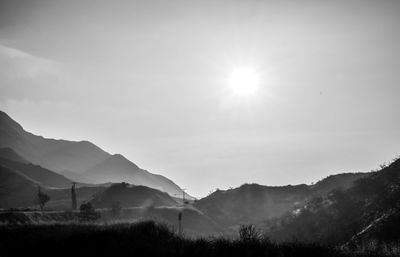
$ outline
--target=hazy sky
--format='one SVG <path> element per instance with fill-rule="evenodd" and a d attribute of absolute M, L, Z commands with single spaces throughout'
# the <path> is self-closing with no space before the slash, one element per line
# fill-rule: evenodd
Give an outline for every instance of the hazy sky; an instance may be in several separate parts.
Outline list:
<path fill-rule="evenodd" d="M 400 154 L 400 1 L 368 0 L 320 1 L 169 1 L 165 0 L 149 1 L 0 1 L 0 108 L 22 124 L 26 130 L 48 137 L 91 141 L 111 153 L 121 153 L 144 169 L 167 176 L 196 196 L 205 196 L 211 189 L 233 187 L 249 182 L 271 185 L 281 185 L 314 182 L 330 174 L 351 171 L 368 171 Z M 233 94 L 227 79 L 234 69 L 248 66 L 260 77 L 256 94 L 242 96 Z"/>

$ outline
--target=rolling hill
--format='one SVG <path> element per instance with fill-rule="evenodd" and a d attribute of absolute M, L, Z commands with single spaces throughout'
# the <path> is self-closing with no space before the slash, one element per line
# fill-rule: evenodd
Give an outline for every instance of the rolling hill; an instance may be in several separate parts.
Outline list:
<path fill-rule="evenodd" d="M 130 207 L 135 207 L 176 206 L 179 204 L 175 201 L 166 193 L 158 190 L 143 186 L 134 186 L 124 183 L 117 183 L 119 184 L 114 184 L 109 187 L 102 192 L 96 195 L 90 202 L 97 208 L 111 208 L 114 204 L 118 202 L 123 208 Z"/>

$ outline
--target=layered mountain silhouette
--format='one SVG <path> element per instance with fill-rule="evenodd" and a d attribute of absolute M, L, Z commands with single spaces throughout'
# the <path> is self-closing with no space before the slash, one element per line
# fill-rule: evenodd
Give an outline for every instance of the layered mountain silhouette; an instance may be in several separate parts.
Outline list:
<path fill-rule="evenodd" d="M 77 142 L 73 141 L 50 139 L 35 135 L 24 130 L 22 126 L 12 119 L 5 113 L 0 111 L 0 148 L 11 149 L 26 162 L 32 163 L 66 176 L 72 180 L 79 182 L 88 183 L 127 182 L 131 184 L 148 186 L 166 192 L 172 196 L 182 194 L 182 190 L 174 182 L 163 176 L 151 173 L 142 169 L 121 155 L 112 155 L 90 142 L 86 141 Z"/>
<path fill-rule="evenodd" d="M 43 138 L 27 132 L 4 112 L 0 112 L 0 208 L 31 207 L 35 205 L 35 197 L 39 187 L 50 196 L 51 201 L 45 206 L 52 210 L 71 210 L 71 191 L 70 187 L 73 182 L 81 182 L 76 189 L 78 204 L 90 202 L 107 217 L 113 204 L 117 202 L 124 208 L 123 219 L 139 219 L 153 217 L 172 223 L 176 222 L 177 213 L 182 212 L 185 218 L 184 225 L 195 234 L 220 233 L 228 233 L 235 230 L 241 224 L 255 224 L 263 229 L 270 238 L 277 241 L 298 240 L 338 245 L 357 245 L 376 240 L 387 242 L 398 242 L 400 238 L 397 229 L 400 225 L 400 160 L 396 159 L 389 165 L 376 172 L 364 173 L 345 173 L 329 176 L 311 185 L 266 186 L 255 184 L 247 184 L 227 190 L 218 190 L 203 199 L 197 200 L 192 204 L 182 205 L 175 197 L 182 194 L 182 190 L 168 178 L 146 171 L 119 154 L 109 154 L 90 142 L 84 141 L 78 142 Z M 48 219 L 52 214 L 41 214 Z M 27 211 L 23 215 L 29 216 L 31 212 Z"/>
<path fill-rule="evenodd" d="M 70 209 L 71 204 L 70 193 L 70 188 L 72 181 L 61 175 L 37 165 L 32 164 L 27 162 L 10 148 L 0 148 L 0 208 L 8 208 L 31 207 L 36 205 L 36 197 L 39 187 L 44 192 L 49 195 L 51 200 L 48 205 L 51 209 Z M 91 199 L 94 194 L 104 189 L 107 185 L 97 186 L 85 186 L 81 184 L 77 189 L 78 193 L 78 197 L 81 203 Z"/>
<path fill-rule="evenodd" d="M 0 148 L 0 208 L 25 207 L 31 206 L 35 204 L 35 197 L 39 187 L 43 189 L 50 189 L 68 187 L 71 185 L 72 181 L 61 175 L 37 165 L 31 164 L 20 156 L 13 150 L 9 148 Z"/>
<path fill-rule="evenodd" d="M 11 148 L 21 156 L 30 162 L 39 165 L 57 172 L 60 172 L 66 169 L 80 173 L 86 170 L 97 163 L 106 158 L 109 154 L 93 144 L 86 141 L 77 142 L 71 141 L 50 139 L 35 135 L 24 130 L 22 126 L 12 119 L 5 113 L 0 111 L 0 147 L 5 148 Z"/>
<path fill-rule="evenodd" d="M 0 208 L 34 207 L 36 205 L 35 200 L 39 187 L 45 193 L 50 196 L 50 201 L 46 207 L 53 210 L 69 210 L 71 207 L 71 197 L 70 188 L 72 181 L 61 175 L 37 165 L 25 162 L 24 163 L 13 160 L 24 160 L 20 156 L 11 149 L 0 149 Z M 98 208 L 111 208 L 113 203 L 120 202 L 122 207 L 144 207 L 167 206 L 177 206 L 178 204 L 171 196 L 164 192 L 144 186 L 136 186 L 124 183 L 113 184 L 91 185 L 79 184 L 76 190 L 79 204 L 90 201 Z"/>

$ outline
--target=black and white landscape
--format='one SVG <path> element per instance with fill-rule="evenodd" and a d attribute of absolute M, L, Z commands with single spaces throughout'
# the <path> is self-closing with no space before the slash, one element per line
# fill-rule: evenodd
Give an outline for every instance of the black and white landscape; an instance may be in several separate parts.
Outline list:
<path fill-rule="evenodd" d="M 141 1 L 74 0 L 70 1 L 38 0 L 0 0 L 0 256 L 178 256 L 355 257 L 400 257 L 400 50 L 400 1 L 382 0 L 329 0 L 283 1 L 232 0 L 210 1 L 155 0 Z"/>
<path fill-rule="evenodd" d="M 264 237 L 275 242 L 297 242 L 292 247 L 299 247 L 298 252 L 286 253 L 287 249 L 271 245 L 257 245 L 250 253 L 257 255 L 275 249 L 277 255 L 298 256 L 303 254 L 319 256 L 367 256 L 396 255 L 398 251 L 400 216 L 400 160 L 396 159 L 376 171 L 363 173 L 342 173 L 329 176 L 311 185 L 268 186 L 256 184 L 244 184 L 237 188 L 218 190 L 203 198 L 197 200 L 185 193 L 185 202 L 176 196 L 177 192 L 183 195 L 182 189 L 167 178 L 145 171 L 119 154 L 111 155 L 88 141 L 79 142 L 49 139 L 29 133 L 5 113 L 0 112 L 0 189 L 1 250 L 8 251 L 21 241 L 20 237 L 28 236 L 27 241 L 33 252 L 47 246 L 48 237 L 42 238 L 42 233 L 54 233 L 52 250 L 67 237 L 80 237 L 80 233 L 93 233 L 86 246 L 80 242 L 75 243 L 85 251 L 103 254 L 104 248 L 91 245 L 102 238 L 102 228 L 97 232 L 87 226 L 109 226 L 110 232 L 118 238 L 132 230 L 133 236 L 138 237 L 149 230 L 151 240 L 165 240 L 157 238 L 158 233 L 166 233 L 167 238 L 183 240 L 180 234 L 174 235 L 181 225 L 185 237 L 192 238 L 212 236 L 234 238 L 238 230 L 248 232 L 237 241 L 230 242 L 232 249 L 219 249 L 234 255 L 238 253 L 234 249 L 246 241 L 259 240 L 261 244 Z M 144 254 L 175 255 L 179 251 L 184 255 L 194 255 L 193 249 L 147 250 L 136 246 L 134 250 Z M 121 249 L 113 242 L 104 246 L 107 255 L 114 251 L 122 253 L 133 251 L 128 241 Z M 90 203 L 96 215 L 86 214 L 83 208 L 73 207 L 72 184 L 76 195 L 77 207 Z M 203 244 L 195 241 L 196 249 L 205 247 L 206 255 L 218 254 Z M 38 197 L 41 192 L 49 197 L 40 211 Z M 323 248 L 322 246 L 346 246 L 346 253 Z M 171 227 L 164 227 L 141 221 L 154 220 Z M 112 181 L 100 176 L 111 172 Z M 31 239 L 30 233 L 39 234 L 39 238 Z M 65 232 L 63 226 L 71 227 L 69 232 Z M 356 249 L 362 253 L 352 253 L 350 249 Z M 151 234 L 154 229 L 160 230 L 156 235 Z M 297 245 L 300 241 L 312 245 Z M 14 252 L 23 252 L 28 249 L 23 248 Z M 229 243 L 222 239 L 217 244 Z M 102 173 L 96 175 L 96 169 Z M 77 224 L 86 224 L 82 228 Z M 137 239 L 139 244 L 144 239 Z"/>

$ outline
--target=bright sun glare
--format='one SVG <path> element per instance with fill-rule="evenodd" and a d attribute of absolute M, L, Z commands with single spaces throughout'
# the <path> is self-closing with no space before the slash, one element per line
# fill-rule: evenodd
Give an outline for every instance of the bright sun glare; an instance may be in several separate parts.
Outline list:
<path fill-rule="evenodd" d="M 249 96 L 255 94 L 258 89 L 260 81 L 259 77 L 257 73 L 254 69 L 247 67 L 241 67 L 233 70 L 230 75 L 229 78 L 228 82 L 229 86 L 234 94 L 238 96 Z"/>

